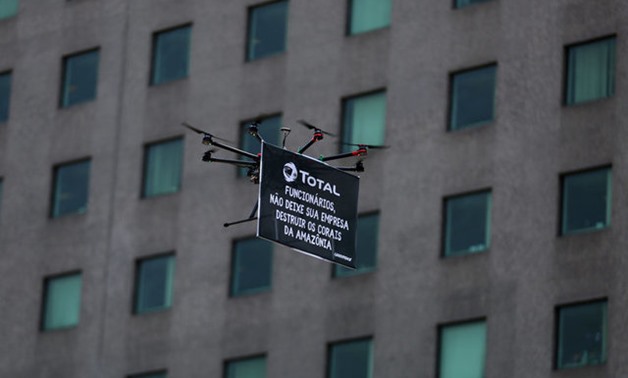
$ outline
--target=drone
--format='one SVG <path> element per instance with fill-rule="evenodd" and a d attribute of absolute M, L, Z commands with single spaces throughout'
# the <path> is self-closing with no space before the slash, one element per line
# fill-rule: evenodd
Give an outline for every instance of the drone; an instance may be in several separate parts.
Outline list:
<path fill-rule="evenodd" d="M 228 140 L 217 136 L 193 126 L 185 122 L 181 122 L 183 126 L 202 136 L 202 144 L 215 147 L 206 151 L 200 159 L 205 162 L 222 163 L 246 169 L 246 175 L 252 184 L 259 184 L 260 176 L 261 153 L 256 154 L 230 145 Z M 325 162 L 354 157 L 360 158 L 354 165 L 334 167 L 339 170 L 351 172 L 365 172 L 363 161 L 368 154 L 368 149 L 385 149 L 389 146 L 349 143 L 340 144 L 355 147 L 351 151 L 329 156 L 318 156 L 318 160 Z M 297 150 L 296 154 L 304 154 L 312 145 L 323 140 L 325 135 L 332 137 L 337 136 L 303 120 L 297 120 L 299 124 L 313 132 L 311 139 Z M 257 139 L 260 143 L 264 142 L 260 129 L 262 117 L 258 117 L 248 125 L 248 134 Z M 256 214 L 258 207 L 257 201 L 247 219 L 222 224 L 225 228 L 233 225 L 256 220 Z M 240 155 L 237 159 L 230 159 L 220 158 L 213 156 L 220 149 Z M 286 141 L 291 129 L 287 127 L 281 127 L 282 137 L 282 148 L 286 150 Z"/>

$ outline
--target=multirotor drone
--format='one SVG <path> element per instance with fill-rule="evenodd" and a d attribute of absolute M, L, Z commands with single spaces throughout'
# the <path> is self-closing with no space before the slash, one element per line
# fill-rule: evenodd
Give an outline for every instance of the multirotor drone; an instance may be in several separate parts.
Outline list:
<path fill-rule="evenodd" d="M 252 184 L 259 184 L 260 180 L 260 175 L 261 153 L 255 154 L 227 144 L 228 140 L 218 137 L 208 132 L 195 127 L 183 121 L 183 126 L 201 135 L 202 135 L 202 144 L 216 147 L 205 152 L 202 157 L 202 161 L 227 164 L 246 169 L 246 174 Z M 327 162 L 346 158 L 355 157 L 361 158 L 352 166 L 346 166 L 332 167 L 342 171 L 355 172 L 364 172 L 363 160 L 368 154 L 368 149 L 384 149 L 388 146 L 348 143 L 340 143 L 355 148 L 351 151 L 329 156 L 320 156 L 316 159 L 323 162 Z M 297 154 L 303 154 L 314 144 L 324 139 L 325 135 L 333 137 L 337 136 L 303 120 L 297 122 L 308 129 L 312 130 L 313 134 L 311 139 L 296 151 Z M 248 134 L 257 139 L 261 143 L 265 141 L 260 133 L 262 122 L 259 118 L 248 124 Z M 258 203 L 256 203 L 249 217 L 245 219 L 228 223 L 224 223 L 223 227 L 228 227 L 232 225 L 252 221 L 257 219 L 256 213 L 258 208 Z M 218 158 L 213 156 L 220 149 L 225 150 L 239 155 L 239 158 L 235 159 Z M 286 140 L 288 135 L 292 130 L 287 127 L 281 127 L 281 131 L 283 135 L 281 148 L 285 149 Z"/>

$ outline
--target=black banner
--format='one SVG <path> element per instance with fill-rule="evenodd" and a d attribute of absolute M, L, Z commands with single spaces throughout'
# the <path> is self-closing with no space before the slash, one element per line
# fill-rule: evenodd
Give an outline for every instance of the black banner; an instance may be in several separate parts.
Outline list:
<path fill-rule="evenodd" d="M 355 255 L 359 178 L 353 175 L 330 166 L 318 160 L 263 143 L 262 147 L 257 236 L 289 247 L 300 252 L 355 269 Z"/>

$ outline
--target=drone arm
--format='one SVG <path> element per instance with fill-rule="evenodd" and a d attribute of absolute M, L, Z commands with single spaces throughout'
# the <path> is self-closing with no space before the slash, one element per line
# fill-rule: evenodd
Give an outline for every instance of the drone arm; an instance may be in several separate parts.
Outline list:
<path fill-rule="evenodd" d="M 321 158 L 321 161 L 328 161 L 340 159 L 350 157 L 359 156 L 363 156 L 367 155 L 367 149 L 364 147 L 362 147 L 358 149 L 350 152 L 324 157 Z"/>
<path fill-rule="evenodd" d="M 243 166 L 254 167 L 258 165 L 258 163 L 257 162 L 241 160 L 230 159 L 214 158 L 210 156 L 203 156 L 203 161 L 211 162 L 224 163 L 230 164 L 238 166 Z"/>
<path fill-rule="evenodd" d="M 240 155 L 248 157 L 256 161 L 259 161 L 259 156 L 255 154 L 224 144 L 213 140 L 214 139 L 210 139 L 209 143 L 212 145 Z"/>
<path fill-rule="evenodd" d="M 303 153 L 316 142 L 322 140 L 324 135 L 322 131 L 317 129 L 318 130 L 315 130 L 314 134 L 311 140 L 305 145 L 298 150 L 298 153 L 301 154 Z"/>

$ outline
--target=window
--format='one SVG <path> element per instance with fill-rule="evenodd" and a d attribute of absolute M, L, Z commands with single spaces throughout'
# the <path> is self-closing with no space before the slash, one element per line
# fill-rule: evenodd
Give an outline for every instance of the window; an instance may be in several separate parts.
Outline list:
<path fill-rule="evenodd" d="M 188 76 L 188 72 L 190 49 L 191 25 L 190 25 L 155 33 L 153 37 L 152 69 L 151 76 L 151 84 L 156 85 L 184 78 Z"/>
<path fill-rule="evenodd" d="M 70 274 L 47 278 L 44 282 L 44 298 L 42 316 L 42 329 L 46 331 L 67 328 L 75 326 L 79 323 L 81 299 L 81 273 Z"/>
<path fill-rule="evenodd" d="M 491 191 L 484 191 L 474 193 L 445 198 L 444 256 L 450 256 L 461 255 L 483 251 L 488 249 L 490 240 L 490 225 L 491 195 Z"/>
<path fill-rule="evenodd" d="M 183 142 L 181 138 L 166 141 L 154 143 L 147 145 L 145 149 L 144 168 L 143 197 L 151 197 L 179 192 L 181 181 Z"/>
<path fill-rule="evenodd" d="M 249 8 L 248 19 L 247 62 L 258 59 L 285 51 L 286 43 L 288 1 L 278 1 L 272 3 Z"/>
<path fill-rule="evenodd" d="M 379 222 L 379 213 L 358 216 L 356 236 L 356 260 L 357 268 L 352 270 L 335 264 L 333 274 L 336 277 L 352 276 L 372 271 L 376 268 Z"/>
<path fill-rule="evenodd" d="M 16 15 L 18 11 L 18 0 L 4 0 L 0 1 L 0 20 L 3 19 L 11 17 Z"/>
<path fill-rule="evenodd" d="M 374 93 L 348 98 L 343 101 L 343 118 L 342 139 L 343 143 L 378 145 L 383 145 L 385 137 L 386 109 L 386 95 L 384 91 L 380 91 Z M 350 151 L 353 147 L 349 146 L 345 146 L 343 151 Z"/>
<path fill-rule="evenodd" d="M 490 0 L 455 0 L 454 3 L 454 7 L 457 8 L 461 8 L 470 5 L 478 3 L 484 3 L 482 2 L 492 1 Z"/>
<path fill-rule="evenodd" d="M 163 310 L 171 307 L 172 303 L 172 291 L 174 274 L 175 260 L 174 255 L 163 255 L 160 256 L 142 259 L 137 261 L 136 268 L 135 291 L 135 298 L 134 313 L 139 314 Z"/>
<path fill-rule="evenodd" d="M 579 173 L 564 175 L 562 179 L 562 221 L 561 234 L 567 234 L 601 229 L 606 227 L 610 224 L 611 208 L 611 172 L 610 168 L 603 168 Z"/>
<path fill-rule="evenodd" d="M 390 24 L 391 6 L 391 0 L 349 0 L 349 13 L 348 34 L 353 35 L 385 27 Z"/>
<path fill-rule="evenodd" d="M 558 308 L 557 356 L 556 367 L 560 369 L 573 368 L 589 365 L 596 365 L 604 363 L 606 359 L 607 325 L 607 302 L 605 300 L 584 304 L 564 306 Z"/>
<path fill-rule="evenodd" d="M 272 243 L 255 237 L 239 240 L 234 242 L 232 254 L 231 295 L 234 296 L 256 293 L 269 290 L 271 286 L 272 272 Z"/>
<path fill-rule="evenodd" d="M 61 107 L 66 107 L 96 99 L 98 76 L 99 50 L 93 50 L 68 56 L 63 59 L 63 74 L 61 94 Z"/>
<path fill-rule="evenodd" d="M 11 72 L 5 72 L 0 74 L 0 123 L 7 122 L 9 118 L 9 114 L 11 91 L 11 82 L 12 77 Z"/>
<path fill-rule="evenodd" d="M 266 378 L 266 356 L 259 356 L 243 359 L 228 361 L 225 365 L 225 378 Z"/>
<path fill-rule="evenodd" d="M 0 215 L 2 210 L 3 192 L 3 179 L 4 178 L 0 177 Z"/>
<path fill-rule="evenodd" d="M 616 40 L 614 37 L 587 43 L 567 47 L 567 67 L 566 104 L 571 105 L 604 98 L 614 95 L 615 79 L 615 70 Z"/>
<path fill-rule="evenodd" d="M 373 378 L 373 361 L 372 338 L 363 339 L 336 343 L 330 345 L 328 351 L 328 373 L 327 378 L 343 378 L 347 377 L 356 378 Z"/>
<path fill-rule="evenodd" d="M 485 376 L 486 342 L 486 321 L 477 321 L 439 327 L 439 360 L 438 364 L 439 372 L 439 378 L 457 378 L 461 377 L 470 378 L 481 378 Z"/>
<path fill-rule="evenodd" d="M 54 170 L 54 177 L 52 198 L 51 215 L 54 218 L 70 214 L 78 214 L 85 213 L 87 209 L 89 188 L 90 160 L 85 160 L 77 162 L 56 166 Z"/>
<path fill-rule="evenodd" d="M 127 378 L 167 378 L 167 372 L 165 371 L 158 371 L 160 372 L 145 373 L 132 375 Z"/>
<path fill-rule="evenodd" d="M 280 145 L 280 132 L 282 119 L 281 115 L 275 115 L 264 118 L 260 120 L 261 126 L 259 126 L 259 133 L 263 138 L 265 142 L 278 146 Z M 256 154 L 260 152 L 261 145 L 258 139 L 248 133 L 248 131 L 251 121 L 241 123 L 240 144 L 240 148 L 246 151 Z M 239 168 L 239 176 L 246 176 L 247 168 Z"/>
<path fill-rule="evenodd" d="M 450 121 L 449 130 L 457 130 L 469 127 L 477 126 L 491 122 L 494 117 L 494 104 L 496 73 L 497 66 L 495 64 L 487 66 L 468 70 L 452 74 L 451 79 Z"/>

